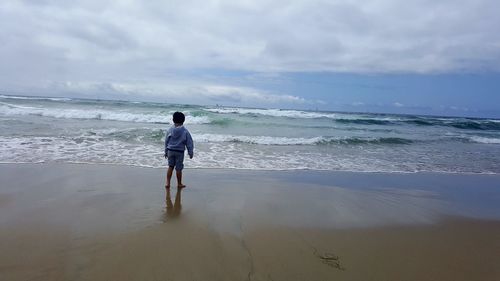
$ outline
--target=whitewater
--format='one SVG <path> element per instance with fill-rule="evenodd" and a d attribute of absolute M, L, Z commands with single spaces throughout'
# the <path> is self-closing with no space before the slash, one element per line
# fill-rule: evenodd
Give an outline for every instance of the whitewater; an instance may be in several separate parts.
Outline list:
<path fill-rule="evenodd" d="M 79 99 L 55 97 L 32 97 L 0 95 L 0 163 L 44 163 L 51 162 L 128 165 L 161 168 L 166 164 L 162 156 L 165 131 L 171 124 L 171 114 L 176 111 L 183 111 L 186 115 L 186 126 L 192 133 L 195 143 L 195 158 L 186 162 L 186 168 L 214 168 L 288 170 L 300 169 L 367 172 L 403 172 L 487 173 L 500 174 L 500 120 L 473 118 L 336 112 L 296 110 L 187 105 L 138 102 Z"/>

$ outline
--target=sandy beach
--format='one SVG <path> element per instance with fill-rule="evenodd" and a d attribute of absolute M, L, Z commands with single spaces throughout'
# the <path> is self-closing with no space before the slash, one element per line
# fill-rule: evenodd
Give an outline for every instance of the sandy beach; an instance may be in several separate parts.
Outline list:
<path fill-rule="evenodd" d="M 167 195 L 164 188 L 164 170 L 121 166 L 65 164 L 0 164 L 0 280 L 500 280 L 500 271 L 497 262 L 500 258 L 500 192 L 498 175 L 367 173 L 304 171 L 263 171 L 208 169 L 185 169 L 185 183 L 189 186 L 179 192 L 175 187 Z"/>

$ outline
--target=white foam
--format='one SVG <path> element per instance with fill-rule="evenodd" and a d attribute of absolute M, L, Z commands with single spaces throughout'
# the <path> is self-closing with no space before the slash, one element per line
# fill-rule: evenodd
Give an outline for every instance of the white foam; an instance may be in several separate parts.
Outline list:
<path fill-rule="evenodd" d="M 21 109 L 27 109 L 25 110 L 33 109 L 33 107 L 22 106 L 18 105 L 11 104 L 3 102 L 0 102 L 0 104 L 7 108 L 14 109 L 16 108 Z"/>
<path fill-rule="evenodd" d="M 62 98 L 44 97 L 37 97 L 19 96 L 1 95 L 0 94 L 0 98 L 9 99 L 28 100 L 41 100 L 60 101 L 70 101 L 73 99 L 69 98 Z"/>
<path fill-rule="evenodd" d="M 194 159 L 185 159 L 185 167 L 190 168 L 221 168 L 263 170 L 292 170 L 301 169 L 347 171 L 374 172 L 416 172 L 420 171 L 466 173 L 491 173 L 496 174 L 500 173 L 494 166 L 486 169 L 467 164 L 459 166 L 437 166 L 431 163 L 424 164 L 410 161 L 399 163 L 395 165 L 393 157 L 384 158 L 381 151 L 373 150 L 361 154 L 338 151 L 287 149 L 278 149 L 262 146 L 256 147 L 234 142 L 197 143 Z M 167 166 L 163 155 L 163 146 L 161 142 L 157 143 L 146 142 L 132 143 L 122 140 L 103 138 L 99 136 L 87 136 L 26 137 L 0 137 L 0 163 L 36 163 L 49 162 L 127 165 L 158 168 Z"/>
<path fill-rule="evenodd" d="M 28 163 L 51 162 L 75 162 L 98 163 L 128 165 L 144 165 L 154 167 L 159 167 L 164 165 L 163 152 L 163 147 L 157 145 L 144 143 L 137 145 L 115 140 L 102 140 L 96 136 L 86 136 L 81 140 L 77 137 L 22 137 L 0 138 L 0 162 L 11 163 Z"/>
<path fill-rule="evenodd" d="M 232 113 L 241 114 L 255 114 L 271 116 L 278 117 L 303 118 L 310 118 L 308 119 L 317 118 L 330 118 L 334 119 L 338 118 L 338 114 L 330 113 L 309 112 L 296 110 L 291 110 L 269 109 L 256 109 L 238 108 L 205 108 L 204 110 L 215 113 L 228 114 Z"/>
<path fill-rule="evenodd" d="M 256 114 L 260 115 L 276 117 L 299 118 L 307 119 L 326 118 L 332 119 L 355 120 L 367 120 L 390 121 L 399 121 L 406 120 L 398 117 L 372 117 L 374 116 L 367 117 L 362 115 L 354 114 L 337 113 L 315 112 L 296 110 L 268 109 L 251 109 L 249 108 L 225 107 L 223 108 L 205 108 L 204 110 L 215 113 L 224 114 Z"/>
<path fill-rule="evenodd" d="M 137 113 L 124 111 L 99 109 L 58 108 L 47 108 L 22 106 L 1 102 L 0 103 L 0 114 L 8 116 L 15 115 L 32 115 L 57 118 L 72 119 L 91 119 L 106 120 L 130 122 L 155 123 L 170 123 L 171 119 L 171 115 L 157 114 Z M 211 122 L 208 116 L 192 116 L 188 115 L 186 118 L 186 124 L 206 124 Z"/>
<path fill-rule="evenodd" d="M 383 138 L 369 137 L 338 137 L 328 136 L 306 137 L 295 137 L 263 136 L 256 136 L 221 134 L 212 134 L 194 133 L 193 137 L 196 142 L 205 143 L 240 143 L 264 145 L 280 145 L 284 146 L 291 145 L 316 145 L 332 143 L 343 144 L 371 143 L 378 144 L 384 142 Z"/>
<path fill-rule="evenodd" d="M 478 143 L 489 144 L 500 144 L 500 138 L 491 138 L 476 136 L 472 136 L 474 137 L 470 137 L 471 140 Z"/>
<path fill-rule="evenodd" d="M 232 135 L 210 134 L 194 134 L 193 137 L 196 142 L 208 143 L 219 142 L 239 142 L 252 144 L 273 145 L 313 145 L 326 139 L 322 137 L 302 138 L 279 137 L 263 136 L 252 136 Z"/>
<path fill-rule="evenodd" d="M 186 124 L 208 124 L 212 122 L 208 116 L 196 116 L 186 115 L 185 125 Z"/>

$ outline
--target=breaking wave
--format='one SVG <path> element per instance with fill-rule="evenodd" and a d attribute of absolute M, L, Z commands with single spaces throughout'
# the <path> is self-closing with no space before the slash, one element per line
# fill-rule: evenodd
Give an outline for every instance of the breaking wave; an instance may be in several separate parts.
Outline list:
<path fill-rule="evenodd" d="M 126 111 L 101 109 L 89 109 L 67 108 L 52 108 L 32 107 L 16 105 L 0 102 L 0 115 L 10 116 L 15 115 L 29 115 L 69 119 L 87 119 L 104 120 L 129 122 L 152 123 L 169 124 L 171 120 L 171 115 L 169 114 L 128 112 Z M 207 124 L 211 122 L 208 116 L 196 116 L 186 115 L 186 124 Z"/>
<path fill-rule="evenodd" d="M 241 143 L 265 145 L 326 145 L 331 144 L 348 145 L 371 144 L 383 145 L 388 144 L 397 144 L 404 145 L 413 143 L 413 141 L 408 139 L 387 137 L 381 138 L 372 138 L 350 137 L 346 138 L 340 137 L 325 137 L 325 136 L 306 138 L 279 137 L 263 136 L 243 136 L 231 135 L 209 134 L 195 134 L 193 137 L 195 141 L 204 143 L 217 142 L 224 142 Z"/>
<path fill-rule="evenodd" d="M 210 112 L 220 114 L 235 114 L 254 117 L 263 116 L 279 117 L 299 119 L 316 119 L 323 118 L 332 119 L 333 122 L 344 125 L 400 125 L 404 126 L 408 125 L 423 126 L 438 126 L 451 127 L 466 130 L 475 130 L 500 131 L 500 120 L 490 119 L 468 118 L 461 118 L 445 117 L 441 118 L 435 117 L 413 116 L 382 114 L 365 114 L 322 112 L 314 112 L 295 110 L 265 109 L 235 108 L 205 108 L 204 110 Z"/>

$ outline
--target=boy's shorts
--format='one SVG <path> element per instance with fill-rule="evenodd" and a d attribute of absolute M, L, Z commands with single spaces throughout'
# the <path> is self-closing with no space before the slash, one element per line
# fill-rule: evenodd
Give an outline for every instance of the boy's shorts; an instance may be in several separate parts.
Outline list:
<path fill-rule="evenodd" d="M 175 170 L 180 171 L 182 170 L 184 166 L 183 164 L 184 156 L 184 152 L 168 150 L 167 154 L 168 162 L 168 166 L 171 167 L 175 167 Z"/>

